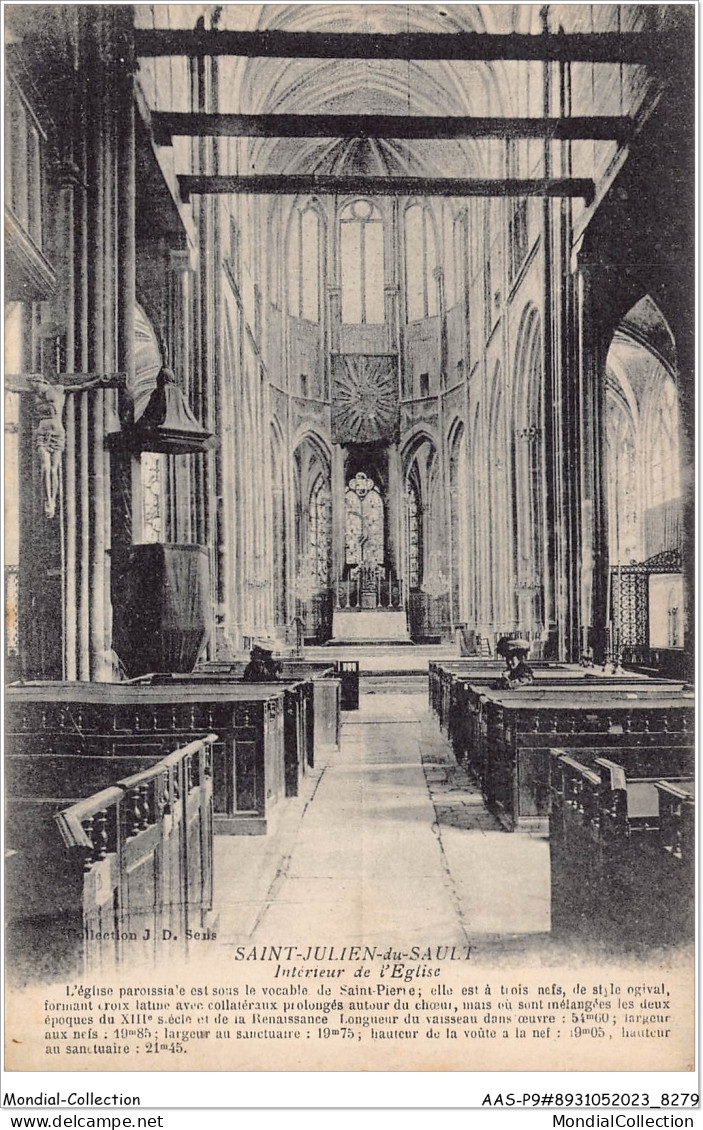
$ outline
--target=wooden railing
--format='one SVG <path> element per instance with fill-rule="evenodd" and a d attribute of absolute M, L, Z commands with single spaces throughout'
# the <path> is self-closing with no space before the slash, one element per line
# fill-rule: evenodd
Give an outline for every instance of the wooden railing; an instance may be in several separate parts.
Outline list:
<path fill-rule="evenodd" d="M 389 571 L 361 568 L 354 576 L 337 580 L 334 587 L 335 599 L 335 610 L 340 611 L 371 610 L 381 609 L 391 611 L 404 609 L 404 592 L 402 579 L 397 578 Z"/>
<path fill-rule="evenodd" d="M 91 973 L 127 960 L 130 965 L 154 958 L 162 945 L 168 943 L 168 953 L 183 956 L 188 950 L 188 931 L 202 930 L 212 903 L 212 768 L 211 745 L 218 739 L 213 734 L 177 750 L 153 766 L 68 807 L 54 817 L 69 858 L 69 870 L 83 870 L 82 925 L 83 970 Z"/>

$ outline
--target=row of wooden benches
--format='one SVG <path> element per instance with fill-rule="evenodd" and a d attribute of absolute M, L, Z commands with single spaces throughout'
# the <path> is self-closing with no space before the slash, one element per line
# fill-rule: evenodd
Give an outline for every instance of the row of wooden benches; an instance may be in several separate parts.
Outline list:
<path fill-rule="evenodd" d="M 244 664 L 211 664 L 189 676 L 149 676 L 121 684 L 40 683 L 9 686 L 6 695 L 6 828 L 9 936 L 15 969 L 55 972 L 68 966 L 87 971 L 124 958 L 127 946 L 131 962 L 148 956 L 164 937 L 180 950 L 192 930 L 201 930 L 212 899 L 212 834 L 265 833 L 278 816 L 283 798 L 297 795 L 304 778 L 323 749 L 338 746 L 340 730 L 340 681 L 332 665 L 285 661 L 279 681 L 262 684 L 243 683 Z"/>
<path fill-rule="evenodd" d="M 332 666 L 288 662 L 279 681 L 259 684 L 243 683 L 241 664 L 221 665 L 186 676 L 154 676 L 119 684 L 81 683 L 36 683 L 8 687 L 6 698 L 7 781 L 10 795 L 83 797 L 156 762 L 176 746 L 215 731 L 219 737 L 213 751 L 213 795 L 216 833 L 265 833 L 283 797 L 297 795 L 302 779 L 314 763 L 315 750 L 339 745 L 340 686 Z"/>
<path fill-rule="evenodd" d="M 430 702 L 458 757 L 481 788 L 487 803 L 509 830 L 550 833 L 552 928 L 596 932 L 602 940 L 612 926 L 614 937 L 641 940 L 692 936 L 694 805 L 694 695 L 683 683 L 631 677 L 589 678 L 586 668 L 536 667 L 534 683 L 512 690 L 499 687 L 500 667 L 467 660 L 430 667 Z M 652 915 L 652 898 L 658 914 Z"/>
<path fill-rule="evenodd" d="M 453 746 L 458 761 L 463 763 L 482 789 L 487 803 L 510 830 L 547 831 L 550 808 L 550 749 L 557 747 L 581 751 L 578 755 L 588 763 L 598 756 L 617 758 L 632 776 L 645 776 L 655 771 L 660 777 L 693 773 L 694 715 L 693 694 L 683 683 L 619 677 L 588 679 L 583 668 L 566 669 L 546 668 L 535 671 L 535 682 L 511 691 L 497 686 L 500 670 L 472 660 L 448 665 L 432 664 L 430 674 L 430 701 Z"/>

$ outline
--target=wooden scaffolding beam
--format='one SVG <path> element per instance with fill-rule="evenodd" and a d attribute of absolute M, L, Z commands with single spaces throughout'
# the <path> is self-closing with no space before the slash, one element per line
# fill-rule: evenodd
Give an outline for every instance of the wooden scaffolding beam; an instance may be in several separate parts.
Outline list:
<path fill-rule="evenodd" d="M 479 61 L 522 60 L 532 61 L 622 63 L 660 65 L 694 49 L 695 35 L 669 30 L 664 36 L 642 32 L 625 33 L 609 32 L 524 34 L 520 33 L 499 34 L 468 32 L 439 33 L 419 32 L 388 34 L 333 32 L 247 31 L 160 29 L 136 29 L 135 34 L 135 54 L 142 57 L 173 56 L 233 56 L 246 57 L 372 59 Z"/>
<path fill-rule="evenodd" d="M 391 196 L 502 197 L 561 197 L 582 198 L 590 205 L 594 197 L 595 188 L 593 180 L 580 178 L 490 179 L 418 177 L 380 177 L 358 175 L 334 176 L 307 174 L 297 175 L 273 174 L 244 176 L 224 175 L 182 175 L 178 177 L 182 199 L 187 201 L 191 195 L 229 194 L 298 195 L 340 195 L 355 194 Z"/>
<path fill-rule="evenodd" d="M 320 138 L 394 138 L 413 139 L 524 138 L 561 140 L 607 140 L 625 143 L 632 138 L 634 124 L 628 117 L 596 116 L 552 118 L 518 117 L 419 116 L 359 114 L 258 114 L 153 112 L 151 117 L 156 139 L 161 144 L 168 144 L 173 136 L 293 137 Z"/>

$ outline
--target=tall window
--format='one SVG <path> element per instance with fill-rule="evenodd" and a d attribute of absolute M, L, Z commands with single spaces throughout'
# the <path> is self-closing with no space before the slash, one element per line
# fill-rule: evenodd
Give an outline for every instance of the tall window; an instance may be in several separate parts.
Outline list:
<path fill-rule="evenodd" d="M 416 484 L 409 480 L 407 484 L 406 494 L 407 552 L 407 573 L 410 589 L 415 590 L 419 588 L 421 580 L 421 530 L 419 492 Z"/>
<path fill-rule="evenodd" d="M 290 229 L 288 255 L 288 282 L 289 310 L 294 316 L 314 322 L 319 322 L 319 302 L 321 263 L 320 246 L 320 223 L 318 214 L 313 207 L 308 206 L 301 210 L 296 210 L 293 215 Z"/>
<path fill-rule="evenodd" d="M 648 506 L 653 507 L 678 498 L 680 494 L 679 447 L 678 437 L 679 421 L 677 390 L 673 380 L 667 376 L 661 383 L 656 385 L 652 393 L 653 402 L 650 419 L 650 428 L 647 445 L 649 465 L 649 491 Z"/>
<path fill-rule="evenodd" d="M 437 265 L 436 240 L 432 218 L 427 207 L 413 203 L 405 212 L 405 254 L 407 309 L 407 318 L 409 322 L 436 315 L 438 310 L 437 284 L 434 276 Z"/>
<path fill-rule="evenodd" d="M 637 473 L 635 426 L 628 406 L 619 395 L 609 389 L 607 396 L 607 448 L 609 525 L 611 546 L 611 561 L 624 564 L 641 558 L 641 481 Z"/>
<path fill-rule="evenodd" d="M 382 217 L 378 209 L 368 200 L 356 200 L 344 208 L 340 217 L 342 321 L 347 324 L 382 324 L 385 320 L 384 291 L 384 234 Z"/>
<path fill-rule="evenodd" d="M 331 502 L 329 482 L 320 474 L 312 487 L 309 503 L 308 524 L 309 562 L 312 568 L 315 580 L 321 589 L 328 587 L 331 570 Z"/>
<path fill-rule="evenodd" d="M 382 565 L 384 560 L 384 507 L 382 498 L 372 479 L 360 471 L 348 484 L 345 494 L 346 544 L 346 565 L 353 568 L 362 565 Z"/>

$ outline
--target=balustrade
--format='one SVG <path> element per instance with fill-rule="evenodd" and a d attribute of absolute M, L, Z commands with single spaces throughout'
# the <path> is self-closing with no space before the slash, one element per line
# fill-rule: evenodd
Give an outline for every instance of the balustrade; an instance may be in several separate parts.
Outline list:
<path fill-rule="evenodd" d="M 392 571 L 375 566 L 360 566 L 351 576 L 337 580 L 334 586 L 335 604 L 335 611 L 374 610 L 403 610 L 405 606 L 403 580 L 395 577 Z"/>
<path fill-rule="evenodd" d="M 213 841 L 212 744 L 218 739 L 212 734 L 176 750 L 152 766 L 78 801 L 10 794 L 7 804 L 8 888 L 8 968 L 20 980 L 23 968 L 40 969 L 51 975 L 99 973 L 127 960 L 131 967 L 154 960 L 161 942 L 167 942 L 174 958 L 187 956 L 189 930 L 202 930 L 212 903 L 212 845 Z"/>

